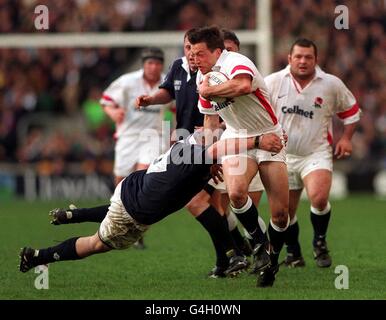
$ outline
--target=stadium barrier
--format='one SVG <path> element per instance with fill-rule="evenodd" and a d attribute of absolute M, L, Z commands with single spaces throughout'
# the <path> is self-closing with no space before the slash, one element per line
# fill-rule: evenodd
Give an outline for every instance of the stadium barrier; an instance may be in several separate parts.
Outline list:
<path fill-rule="evenodd" d="M 84 172 L 84 166 L 80 163 L 70 163 L 66 165 L 66 170 L 58 174 L 47 174 L 39 173 L 35 165 L 23 165 L 0 163 L 0 200 L 18 198 L 22 198 L 30 201 L 39 200 L 66 200 L 89 199 L 108 199 L 113 191 L 114 184 L 112 175 L 96 172 Z M 346 173 L 336 169 L 333 174 L 333 182 L 331 190 L 331 199 L 342 199 L 355 192 L 372 192 L 381 197 L 386 197 L 386 170 L 382 170 L 370 175 L 367 174 L 359 176 L 353 173 Z M 306 198 L 304 192 L 302 197 Z"/>

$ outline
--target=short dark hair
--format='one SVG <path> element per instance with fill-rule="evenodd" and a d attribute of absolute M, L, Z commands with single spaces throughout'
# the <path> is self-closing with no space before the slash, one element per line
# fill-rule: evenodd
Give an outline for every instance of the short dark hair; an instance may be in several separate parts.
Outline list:
<path fill-rule="evenodd" d="M 233 41 L 239 48 L 240 46 L 240 42 L 236 34 L 232 31 L 228 29 L 224 28 L 220 30 L 222 31 L 224 41 L 227 40 Z"/>
<path fill-rule="evenodd" d="M 141 54 L 142 62 L 144 62 L 148 59 L 156 59 L 162 61 L 160 62 L 164 62 L 164 55 L 163 51 L 159 48 L 155 47 L 150 47 L 142 50 Z"/>
<path fill-rule="evenodd" d="M 306 47 L 306 48 L 313 47 L 314 49 L 315 58 L 317 58 L 317 48 L 314 42 L 308 39 L 304 38 L 299 38 L 293 43 L 290 49 L 290 55 L 292 55 L 293 50 L 295 46 Z"/>
<path fill-rule="evenodd" d="M 194 33 L 199 29 L 197 28 L 192 28 L 186 31 L 184 37 L 184 41 L 187 37 L 189 40 L 189 36 Z"/>
<path fill-rule="evenodd" d="M 211 27 L 206 27 L 198 28 L 196 31 L 189 34 L 188 38 L 190 43 L 193 44 L 202 43 L 200 42 L 206 43 L 206 44 L 208 48 L 212 53 L 215 49 L 219 49 L 223 50 L 225 48 L 224 43 L 224 41 L 222 33 L 218 27 L 216 26 L 209 26 Z"/>

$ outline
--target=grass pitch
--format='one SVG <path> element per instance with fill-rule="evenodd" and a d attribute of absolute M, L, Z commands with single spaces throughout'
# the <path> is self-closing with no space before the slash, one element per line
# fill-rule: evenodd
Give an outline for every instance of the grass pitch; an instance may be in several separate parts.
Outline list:
<path fill-rule="evenodd" d="M 215 259 L 210 240 L 204 229 L 184 210 L 172 215 L 149 230 L 145 238 L 148 248 L 142 252 L 132 249 L 107 253 L 90 257 L 84 260 L 55 263 L 49 266 L 49 290 L 37 290 L 34 286 L 35 279 L 38 275 L 32 270 L 25 274 L 18 272 L 18 254 L 21 247 L 28 245 L 36 248 L 49 246 L 74 236 L 90 235 L 96 232 L 98 224 L 91 223 L 59 226 L 49 225 L 48 212 L 51 208 L 67 206 L 65 202 L 36 202 L 30 203 L 18 200 L 0 203 L 0 299 L 170 299 L 174 300 L 185 299 L 230 299 L 235 300 L 254 299 L 386 299 L 385 249 L 386 243 L 385 229 L 386 225 L 386 201 L 378 200 L 369 195 L 356 195 L 344 200 L 332 201 L 333 210 L 328 237 L 329 246 L 333 260 L 333 267 L 326 269 L 317 268 L 313 260 L 311 242 L 312 236 L 308 202 L 302 202 L 298 211 L 301 244 L 307 267 L 300 269 L 289 269 L 281 268 L 273 288 L 256 288 L 256 278 L 245 273 L 236 278 L 228 279 L 207 279 L 206 274 L 213 267 Z M 349 290 L 337 290 L 334 284 L 337 276 L 334 272 L 337 265 L 346 265 L 349 271 Z M 259 209 L 266 221 L 268 221 L 267 204 L 263 203 Z M 89 201 L 77 204 L 81 206 L 92 206 L 102 204 L 101 202 Z"/>

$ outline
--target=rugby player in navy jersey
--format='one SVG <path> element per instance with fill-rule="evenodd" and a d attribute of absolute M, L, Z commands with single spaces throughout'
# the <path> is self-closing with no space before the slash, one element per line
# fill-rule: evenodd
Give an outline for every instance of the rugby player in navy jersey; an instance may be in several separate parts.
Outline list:
<path fill-rule="evenodd" d="M 108 206 L 108 211 L 97 232 L 91 236 L 70 238 L 55 246 L 42 249 L 35 249 L 25 246 L 20 253 L 20 272 L 26 272 L 39 265 L 68 260 L 78 260 L 97 253 L 107 252 L 113 249 L 124 249 L 129 247 L 137 241 L 151 225 L 184 207 L 190 199 L 204 188 L 211 177 L 216 176 L 219 166 L 215 163 L 217 159 L 225 155 L 238 153 L 242 151 L 258 148 L 263 150 L 278 153 L 283 147 L 280 137 L 272 133 L 250 138 L 221 140 L 209 146 L 202 145 L 199 133 L 176 143 L 163 155 L 154 160 L 148 169 L 135 172 L 131 174 L 118 184 Z M 212 224 L 217 230 L 216 235 L 223 243 L 226 248 L 235 248 L 225 275 L 237 272 L 239 267 L 243 267 L 243 257 L 239 253 L 227 229 L 227 225 L 218 213 L 214 210 Z M 208 209 L 215 209 L 208 205 Z"/>

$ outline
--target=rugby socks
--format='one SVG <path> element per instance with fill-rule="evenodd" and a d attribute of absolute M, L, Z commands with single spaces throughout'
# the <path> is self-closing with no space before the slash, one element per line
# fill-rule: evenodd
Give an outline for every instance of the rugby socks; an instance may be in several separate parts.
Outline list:
<path fill-rule="evenodd" d="M 310 211 L 311 221 L 313 226 L 314 232 L 313 245 L 316 246 L 317 242 L 321 241 L 324 242 L 326 238 L 326 235 L 329 222 L 331 213 L 331 206 L 329 202 L 328 201 L 326 208 L 322 209 L 324 210 L 319 210 L 311 206 L 311 213 Z"/>
<path fill-rule="evenodd" d="M 70 223 L 92 222 L 102 222 L 107 214 L 109 206 L 110 205 L 103 205 L 105 206 L 101 206 L 90 208 L 71 209 L 72 215 L 71 219 L 66 220 Z"/>
<path fill-rule="evenodd" d="M 211 237 L 216 253 L 216 265 L 218 266 L 227 267 L 229 263 L 229 259 L 227 255 L 227 251 L 232 250 L 237 254 L 239 254 L 239 251 L 236 246 L 228 229 L 228 223 L 226 217 L 222 217 L 212 206 L 210 206 L 198 216 L 196 218 L 207 231 Z"/>
<path fill-rule="evenodd" d="M 271 248 L 270 252 L 270 256 L 272 265 L 277 265 L 278 263 L 279 255 L 285 241 L 286 231 L 288 227 L 289 222 L 289 218 L 288 217 L 288 222 L 286 227 L 282 228 L 279 227 L 274 224 L 273 223 L 271 219 L 269 224 L 268 231 L 270 241 Z"/>
<path fill-rule="evenodd" d="M 230 206 L 231 210 L 236 214 L 239 220 L 250 235 L 251 235 L 253 244 L 254 246 L 258 243 L 264 243 L 268 241 L 267 236 L 260 223 L 258 217 L 258 212 L 250 197 L 248 195 L 247 201 L 243 207 L 239 208 L 234 208 L 231 204 Z"/>
<path fill-rule="evenodd" d="M 285 241 L 285 242 L 287 246 L 287 252 L 294 257 L 301 257 L 301 250 L 299 240 L 299 226 L 297 220 L 297 216 L 295 215 L 293 219 L 290 222 L 288 229 L 286 230 Z"/>
<path fill-rule="evenodd" d="M 38 265 L 46 264 L 58 261 L 73 260 L 77 260 L 82 258 L 77 255 L 76 249 L 76 245 L 75 247 L 76 242 L 79 237 L 75 237 L 64 241 L 61 243 L 59 245 L 43 249 L 35 250 L 34 262 Z"/>
<path fill-rule="evenodd" d="M 228 228 L 237 247 L 241 249 L 244 245 L 244 239 L 239 230 L 237 227 L 237 219 L 234 213 L 230 210 L 228 211 L 227 218 Z"/>

